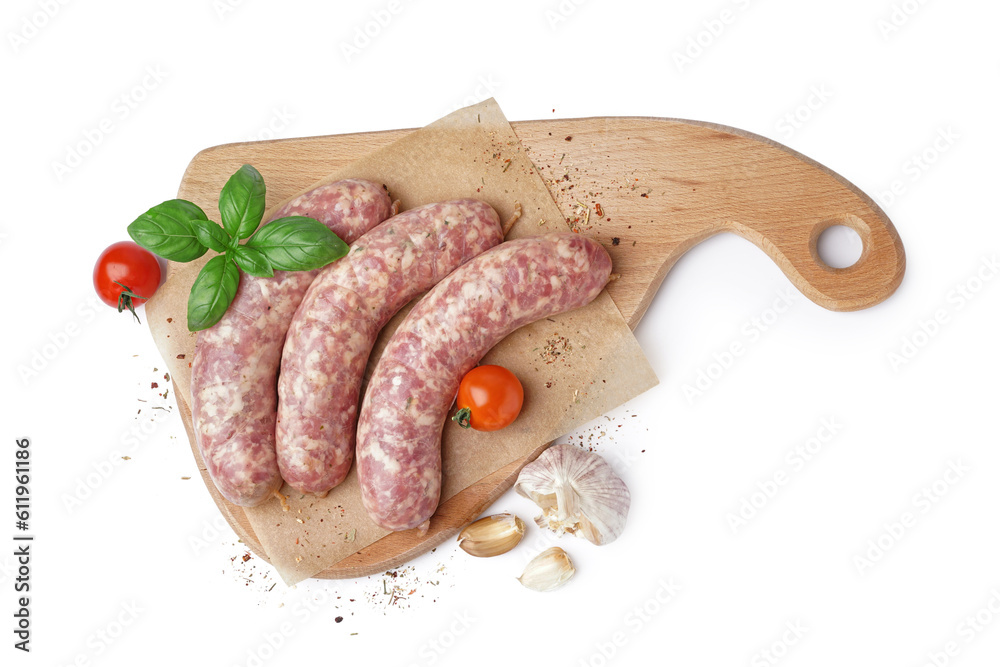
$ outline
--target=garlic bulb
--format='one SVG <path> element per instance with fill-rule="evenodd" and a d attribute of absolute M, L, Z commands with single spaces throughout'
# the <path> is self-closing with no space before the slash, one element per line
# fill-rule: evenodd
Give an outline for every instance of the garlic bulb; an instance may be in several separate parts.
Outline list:
<path fill-rule="evenodd" d="M 525 525 L 520 518 L 509 513 L 504 513 L 487 516 L 474 522 L 461 531 L 458 538 L 459 546 L 470 555 L 478 557 L 490 557 L 506 553 L 515 547 L 521 540 L 525 531 Z"/>
<path fill-rule="evenodd" d="M 624 528 L 630 503 L 630 494 L 626 485 L 600 456 L 570 445 L 563 444 L 551 447 L 522 469 L 514 488 L 517 492 L 538 504 L 544 512 L 534 520 L 541 527 L 547 527 L 559 533 L 569 533 L 581 536 L 597 545 L 608 544 L 618 537 Z"/>
<path fill-rule="evenodd" d="M 518 579 L 521 584 L 530 589 L 543 592 L 555 590 L 563 586 L 574 576 L 576 571 L 567 553 L 559 547 L 552 547 L 541 553 L 528 563 L 522 575 Z"/>

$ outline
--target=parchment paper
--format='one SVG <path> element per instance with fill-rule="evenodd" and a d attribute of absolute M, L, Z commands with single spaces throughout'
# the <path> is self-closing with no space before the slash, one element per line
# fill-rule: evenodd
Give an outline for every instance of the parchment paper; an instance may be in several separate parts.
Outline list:
<path fill-rule="evenodd" d="M 525 404 L 518 421 L 500 432 L 486 433 L 462 429 L 450 421 L 444 429 L 442 501 L 515 460 L 656 385 L 657 380 L 632 333 L 607 293 L 603 293 L 587 307 L 524 327 L 499 343 L 482 361 L 506 366 L 520 378 L 525 390 Z M 475 197 L 490 203 L 505 221 L 513 214 L 515 201 L 521 203 L 523 215 L 508 235 L 508 239 L 568 229 L 565 220 L 496 102 L 491 100 L 455 112 L 331 174 L 324 182 L 353 177 L 384 183 L 403 209 L 459 197 Z M 298 494 L 286 485 L 291 511 L 284 512 L 276 500 L 245 511 L 272 564 L 289 585 L 316 574 L 388 534 L 369 520 L 362 504 L 354 468 L 346 480 L 323 499 Z M 190 405 L 190 361 L 193 357 L 195 336 L 185 333 L 186 300 L 199 266 L 172 264 L 168 280 L 147 306 L 153 335 L 183 397 Z M 406 308 L 391 321 L 379 338 L 367 369 L 368 377 L 389 336 L 410 308 Z M 170 317 L 175 325 L 167 329 L 157 324 Z"/>

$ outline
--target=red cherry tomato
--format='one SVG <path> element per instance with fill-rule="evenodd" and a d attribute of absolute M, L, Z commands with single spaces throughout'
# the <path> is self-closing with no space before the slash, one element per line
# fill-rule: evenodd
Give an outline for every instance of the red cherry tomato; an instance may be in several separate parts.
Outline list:
<path fill-rule="evenodd" d="M 460 384 L 457 397 L 458 413 L 452 418 L 465 428 L 469 427 L 481 431 L 494 431 L 506 427 L 516 419 L 523 405 L 523 387 L 515 375 L 504 367 L 493 365 L 483 365 L 475 368 L 465 375 Z"/>
<path fill-rule="evenodd" d="M 155 255 L 131 241 L 122 241 L 111 245 L 100 254 L 93 273 L 93 283 L 98 296 L 107 304 L 121 311 L 126 308 L 135 315 L 134 306 L 142 304 L 155 293 L 160 283 L 161 273 L 159 264 Z"/>

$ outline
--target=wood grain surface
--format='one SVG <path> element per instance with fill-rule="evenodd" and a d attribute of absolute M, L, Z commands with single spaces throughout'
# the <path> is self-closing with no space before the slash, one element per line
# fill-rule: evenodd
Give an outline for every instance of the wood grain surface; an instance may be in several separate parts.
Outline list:
<path fill-rule="evenodd" d="M 807 298 L 834 311 L 859 310 L 879 303 L 892 294 L 902 280 L 906 262 L 901 241 L 889 218 L 870 198 L 838 174 L 785 146 L 745 131 L 702 122 L 656 118 L 612 117 L 511 123 L 571 226 L 605 244 L 621 277 L 607 290 L 631 328 L 637 325 L 670 268 L 690 247 L 722 231 L 738 234 L 761 248 Z M 243 163 L 252 163 L 266 175 L 269 201 L 281 201 L 350 162 L 407 134 L 410 130 L 389 131 L 222 145 L 204 150 L 194 157 L 184 175 L 177 196 L 191 200 L 214 200 L 229 176 Z M 344 578 L 368 575 L 396 567 L 451 538 L 512 486 L 521 468 L 540 454 L 544 448 L 493 473 L 441 504 L 425 536 L 408 531 L 388 535 L 317 575 L 322 578 Z M 203 479 L 221 512 L 246 545 L 262 559 L 268 560 L 242 509 L 221 498 L 209 477 L 195 444 L 189 400 L 175 389 L 179 410 Z M 840 224 L 854 229 L 864 242 L 860 259 L 850 268 L 833 269 L 819 259 L 816 240 L 827 227 Z M 554 231 L 561 221 L 537 221 Z"/>

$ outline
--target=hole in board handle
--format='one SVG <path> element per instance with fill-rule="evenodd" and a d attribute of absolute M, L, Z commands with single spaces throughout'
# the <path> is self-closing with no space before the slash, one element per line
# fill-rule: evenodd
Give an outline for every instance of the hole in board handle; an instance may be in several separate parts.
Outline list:
<path fill-rule="evenodd" d="M 824 229 L 819 235 L 816 241 L 816 252 L 820 261 L 827 266 L 834 269 L 845 269 L 855 265 L 862 256 L 864 248 L 864 242 L 856 230 L 846 225 L 840 224 L 834 224 Z"/>

